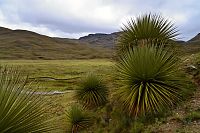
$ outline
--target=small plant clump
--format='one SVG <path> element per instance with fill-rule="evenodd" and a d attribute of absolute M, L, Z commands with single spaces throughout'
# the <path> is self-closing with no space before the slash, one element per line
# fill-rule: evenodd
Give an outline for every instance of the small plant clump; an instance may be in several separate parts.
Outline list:
<path fill-rule="evenodd" d="M 71 106 L 67 111 L 66 116 L 67 114 L 67 119 L 69 131 L 71 131 L 73 133 L 77 133 L 82 130 L 89 128 L 92 124 L 92 118 L 90 114 L 89 114 L 85 111 L 78 105 L 75 104 Z"/>
<path fill-rule="evenodd" d="M 184 119 L 187 123 L 191 123 L 191 122 L 200 120 L 200 111 L 192 111 L 194 112 L 190 112 Z"/>
<path fill-rule="evenodd" d="M 108 90 L 106 86 L 104 84 L 101 79 L 99 79 L 96 75 L 92 74 L 90 74 L 88 75 L 82 79 L 82 83 L 81 81 L 80 86 L 76 91 L 75 97 L 82 103 L 84 107 L 92 109 L 92 108 L 96 108 L 102 106 L 103 106 L 107 103 L 108 99 L 107 98 L 108 94 Z"/>

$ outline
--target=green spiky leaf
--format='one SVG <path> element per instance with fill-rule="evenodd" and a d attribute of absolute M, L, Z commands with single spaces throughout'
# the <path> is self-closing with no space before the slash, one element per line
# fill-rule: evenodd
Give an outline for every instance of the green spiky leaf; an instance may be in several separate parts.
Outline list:
<path fill-rule="evenodd" d="M 140 114 L 150 113 L 155 113 L 167 108 L 172 107 L 179 99 L 180 101 L 181 94 L 184 84 L 183 78 L 180 76 L 178 68 L 178 58 L 172 52 L 165 50 L 161 47 L 151 46 L 146 46 L 142 47 L 137 47 L 133 49 L 129 49 L 129 50 L 126 54 L 122 55 L 120 60 L 116 67 L 118 74 L 119 83 L 123 86 L 117 90 L 118 99 L 122 104 L 127 112 L 131 115 L 136 116 Z"/>
<path fill-rule="evenodd" d="M 91 126 L 93 121 L 92 122 L 92 117 L 78 105 L 75 104 L 71 106 L 68 110 L 66 116 L 67 114 L 67 120 L 69 128 L 72 131 L 70 132 L 76 133 L 81 130 L 83 130 Z"/>
<path fill-rule="evenodd" d="M 93 74 L 89 74 L 84 78 L 83 79 L 81 83 L 79 88 L 76 91 L 76 97 L 82 104 L 83 102 L 84 107 L 91 108 L 96 107 L 94 108 L 105 105 L 107 102 L 108 91 L 107 87 L 103 84 L 102 80 L 97 77 L 97 76 Z"/>
<path fill-rule="evenodd" d="M 24 133 L 33 132 L 38 133 L 49 132 L 53 130 L 55 128 L 50 123 L 46 114 L 44 113 L 50 108 L 47 104 L 44 100 L 44 99 L 39 96 L 34 94 L 34 90 L 30 90 L 31 85 L 27 85 L 27 78 L 23 76 L 21 72 L 16 69 L 12 68 L 4 67 L 0 66 L 0 110 L 1 108 L 0 115 L 0 132 L 3 133 Z"/>
<path fill-rule="evenodd" d="M 126 51 L 128 48 L 140 45 L 152 44 L 156 45 L 155 44 L 159 45 L 161 44 L 165 44 L 174 39 L 178 35 L 178 31 L 177 30 L 173 23 L 164 18 L 159 15 L 145 14 L 147 15 L 140 16 L 135 19 L 132 19 L 128 21 L 126 25 L 122 28 L 122 33 L 119 39 L 118 46 L 117 44 L 117 49 L 121 52 Z"/>

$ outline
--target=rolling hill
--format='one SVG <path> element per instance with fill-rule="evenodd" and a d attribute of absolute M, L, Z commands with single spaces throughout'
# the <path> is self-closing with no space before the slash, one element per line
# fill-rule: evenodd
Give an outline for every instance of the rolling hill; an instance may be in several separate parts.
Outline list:
<path fill-rule="evenodd" d="M 0 28 L 0 59 L 47 59 L 53 60 L 70 59 L 82 59 L 105 58 L 112 58 L 114 51 L 114 47 L 121 32 L 116 32 L 109 34 L 100 33 L 92 34 L 87 35 L 89 36 L 80 37 L 79 39 L 75 39 L 61 38 L 50 37 L 33 32 L 24 30 L 13 30 L 1 27 Z M 181 49 L 180 50 L 187 54 L 196 53 L 200 51 L 200 34 L 197 34 L 195 37 L 186 42 L 182 41 L 177 41 L 177 43 Z"/>
<path fill-rule="evenodd" d="M 85 42 L 82 42 L 78 40 L 74 39 L 60 38 L 54 38 L 38 34 L 30 31 L 22 30 L 13 30 L 1 27 L 0 28 L 0 59 L 58 59 L 81 59 L 102 58 L 111 58 L 112 56 L 112 50 L 100 47 L 92 46 Z"/>
<path fill-rule="evenodd" d="M 192 52 L 192 54 L 200 52 L 200 33 L 198 33 L 198 34 L 186 42 L 181 44 L 186 44 L 184 46 L 184 50 L 189 53 L 191 54 Z"/>

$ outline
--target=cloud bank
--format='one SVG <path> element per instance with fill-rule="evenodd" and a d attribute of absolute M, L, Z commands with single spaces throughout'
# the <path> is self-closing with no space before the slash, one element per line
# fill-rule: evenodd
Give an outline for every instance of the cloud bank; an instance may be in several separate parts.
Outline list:
<path fill-rule="evenodd" d="M 0 0 L 0 26 L 9 28 L 14 29 L 22 29 L 34 31 L 46 35 L 60 37 L 77 38 L 84 35 L 91 33 L 109 33 L 119 31 L 122 24 L 127 22 L 125 21 L 131 17 L 135 17 L 142 14 L 151 12 L 160 14 L 174 22 L 180 31 L 181 35 L 178 37 L 181 39 L 186 40 L 190 38 L 196 34 L 200 32 L 200 2 L 197 0 L 130 0 L 41 0 Z"/>

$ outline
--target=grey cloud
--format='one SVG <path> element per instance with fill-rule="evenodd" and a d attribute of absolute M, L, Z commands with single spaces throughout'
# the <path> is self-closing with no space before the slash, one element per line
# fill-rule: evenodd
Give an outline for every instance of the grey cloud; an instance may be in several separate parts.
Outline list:
<path fill-rule="evenodd" d="M 151 11 L 153 13 L 161 13 L 165 17 L 169 18 L 175 21 L 180 30 L 182 34 L 180 37 L 186 40 L 200 31 L 200 3 L 196 0 L 157 0 L 152 1 L 148 0 L 104 0 L 100 1 L 96 0 L 84 0 L 88 2 L 85 3 L 81 0 L 48 0 L 55 3 L 51 3 L 47 1 L 35 0 L 9 0 L 5 1 L 0 1 L 0 10 L 3 14 L 6 19 L 4 23 L 15 24 L 19 25 L 26 23 L 33 27 L 43 26 L 51 32 L 55 31 L 61 31 L 60 35 L 64 33 L 69 34 L 94 33 L 99 32 L 103 32 L 108 33 L 118 31 L 120 27 L 121 20 L 129 16 L 137 16 L 142 13 L 146 13 Z M 62 3 L 65 4 L 65 3 L 75 5 L 73 8 L 69 5 L 62 5 Z M 79 6 L 78 3 L 70 3 L 74 1 L 82 2 Z M 106 9 L 109 11 L 101 14 Z M 100 15 L 98 10 L 95 12 L 98 7 L 100 12 Z"/>

